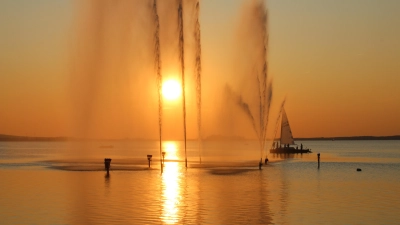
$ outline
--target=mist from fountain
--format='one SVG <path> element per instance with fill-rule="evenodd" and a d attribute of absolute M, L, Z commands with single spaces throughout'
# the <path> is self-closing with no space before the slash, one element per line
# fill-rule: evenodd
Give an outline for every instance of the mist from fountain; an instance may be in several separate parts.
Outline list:
<path fill-rule="evenodd" d="M 240 61 L 243 75 L 250 84 L 248 89 L 236 91 L 228 84 L 225 90 L 225 93 L 247 117 L 251 124 L 259 142 L 260 150 L 260 156 L 261 160 L 266 149 L 267 135 L 267 131 L 269 119 L 269 115 L 272 101 L 272 82 L 268 80 L 268 63 L 267 59 L 268 45 L 268 33 L 267 26 L 268 18 L 265 6 L 262 1 L 254 1 L 248 5 L 244 12 L 242 19 L 243 24 L 241 24 L 238 44 L 237 48 L 240 55 Z"/>
<path fill-rule="evenodd" d="M 202 120 L 201 113 L 201 105 L 202 107 L 201 100 L 201 74 L 202 70 L 201 66 L 201 34 L 199 18 L 200 10 L 200 5 L 199 0 L 196 1 L 195 10 L 195 27 L 194 31 L 195 45 L 195 74 L 196 94 L 197 116 L 198 138 L 198 143 L 199 159 L 201 164 L 201 151 L 202 145 L 201 147 L 202 139 L 201 126 Z"/>
<path fill-rule="evenodd" d="M 153 0 L 153 16 L 155 29 L 154 36 L 154 53 L 155 61 L 154 61 L 156 69 L 157 77 L 158 100 L 158 106 L 159 104 L 158 111 L 159 133 L 159 146 L 160 160 L 160 164 L 161 172 L 163 172 L 162 153 L 162 109 L 163 105 L 162 96 L 162 79 L 161 68 L 160 47 L 160 36 L 159 31 L 160 29 L 159 18 L 157 10 L 157 0 Z"/>
<path fill-rule="evenodd" d="M 274 134 L 273 141 L 272 141 L 270 149 L 272 149 L 272 148 L 274 144 L 277 133 L 279 126 L 279 122 L 281 118 L 282 112 L 283 111 L 286 100 L 287 99 L 284 99 L 281 104 L 278 116 L 275 123 Z M 268 154 L 268 149 L 266 149 L 265 156 L 266 154 L 266 158 Z"/>
<path fill-rule="evenodd" d="M 265 145 L 272 95 L 272 84 L 268 79 L 267 53 L 268 49 L 267 14 L 263 1 L 253 1 L 244 11 L 244 15 L 239 22 L 238 43 L 232 45 L 240 63 L 230 63 L 227 73 L 231 70 L 233 79 L 242 79 L 238 88 L 231 84 L 227 84 L 225 89 L 219 87 L 213 92 L 211 85 L 217 86 L 215 80 L 231 82 L 231 78 L 225 78 L 223 73 L 218 77 L 203 76 L 203 61 L 200 24 L 200 0 L 185 1 L 181 0 L 159 1 L 155 0 L 143 1 L 120 1 L 90 0 L 78 3 L 80 15 L 77 22 L 77 37 L 71 76 L 71 90 L 74 109 L 74 136 L 86 138 L 99 138 L 158 139 L 160 143 L 160 152 L 163 139 L 179 140 L 178 133 L 183 132 L 185 147 L 185 164 L 187 165 L 186 143 L 187 135 L 192 138 L 197 134 L 199 148 L 198 152 L 200 161 L 206 152 L 202 152 L 202 142 L 215 133 L 229 136 L 230 127 L 243 120 L 236 128 L 246 136 L 252 128 L 259 142 L 261 155 Z M 180 69 L 182 84 L 182 116 L 176 113 L 171 117 L 167 117 L 161 93 L 162 81 L 175 72 Z M 174 132 L 165 132 L 169 121 L 177 121 L 183 119 L 183 130 L 174 127 Z M 216 107 L 212 107 L 210 100 L 214 103 L 219 101 L 218 106 L 232 114 L 235 118 L 231 120 L 220 113 Z M 193 69 L 193 76 L 185 77 L 185 68 Z M 231 109 L 229 101 L 233 102 L 238 111 Z M 209 97 L 211 89 L 213 98 L 202 98 L 202 93 Z M 220 90 L 224 90 L 230 100 L 226 100 Z M 195 94 L 195 104 L 190 103 Z M 190 127 L 197 122 L 197 128 Z M 207 109 L 203 112 L 204 101 Z M 156 73 L 155 79 L 150 74 Z"/>
<path fill-rule="evenodd" d="M 187 147 L 186 126 L 186 103 L 185 82 L 185 63 L 184 56 L 185 58 L 184 51 L 184 34 L 183 29 L 184 31 L 183 16 L 183 4 L 182 0 L 178 0 L 178 19 L 179 39 L 179 57 L 181 66 L 182 82 L 181 87 L 182 85 L 182 95 L 183 115 L 183 125 L 184 141 L 185 161 L 185 165 L 187 168 Z"/>

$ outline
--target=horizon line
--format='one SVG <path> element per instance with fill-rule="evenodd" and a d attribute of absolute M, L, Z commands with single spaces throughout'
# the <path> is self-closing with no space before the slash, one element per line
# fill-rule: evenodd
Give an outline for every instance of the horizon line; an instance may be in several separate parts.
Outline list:
<path fill-rule="evenodd" d="M 79 137 L 57 136 L 52 137 L 46 136 L 24 136 L 16 135 L 0 134 L 0 141 L 124 141 L 133 140 L 150 141 L 158 141 L 158 139 L 148 138 L 85 138 Z M 371 135 L 349 136 L 343 136 L 321 137 L 305 137 L 293 138 L 296 140 L 358 140 L 400 140 L 400 135 L 398 134 L 396 135 L 389 135 L 379 136 Z M 237 136 L 211 135 L 202 139 L 203 140 L 209 141 L 228 140 L 241 140 L 245 141 L 258 140 L 256 139 L 251 139 L 243 137 Z M 199 140 L 196 138 L 189 138 L 186 140 Z M 279 138 L 269 140 L 279 140 Z M 170 140 L 162 140 L 165 141 L 172 141 Z"/>

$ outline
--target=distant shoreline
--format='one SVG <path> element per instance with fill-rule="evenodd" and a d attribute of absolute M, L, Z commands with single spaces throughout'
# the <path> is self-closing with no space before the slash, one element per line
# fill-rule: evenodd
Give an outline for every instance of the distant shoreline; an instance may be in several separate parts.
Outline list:
<path fill-rule="evenodd" d="M 295 138 L 295 140 L 316 140 L 314 141 L 323 140 L 330 140 L 334 141 L 339 140 L 400 140 L 400 135 L 394 135 L 392 136 L 358 136 L 340 137 L 322 137 L 304 138 Z"/>
<path fill-rule="evenodd" d="M 69 141 L 120 141 L 124 140 L 135 141 L 156 141 L 158 140 L 146 139 L 88 139 L 65 137 L 40 137 L 20 136 L 0 134 L 0 142 L 15 141 L 52 141 L 56 142 Z M 391 136 L 360 136 L 338 137 L 322 137 L 300 138 L 295 138 L 295 141 L 303 141 L 301 140 L 308 141 L 306 140 L 315 141 L 325 141 L 348 140 L 400 140 L 400 135 L 395 135 Z M 219 136 L 211 136 L 203 139 L 206 141 L 230 141 L 234 140 L 239 141 L 248 141 L 250 140 L 240 137 L 226 137 L 217 135 Z M 196 139 L 187 139 L 190 140 L 198 140 Z"/>
<path fill-rule="evenodd" d="M 38 137 L 22 136 L 8 135 L 0 134 L 0 141 L 67 141 L 72 139 L 65 137 Z"/>

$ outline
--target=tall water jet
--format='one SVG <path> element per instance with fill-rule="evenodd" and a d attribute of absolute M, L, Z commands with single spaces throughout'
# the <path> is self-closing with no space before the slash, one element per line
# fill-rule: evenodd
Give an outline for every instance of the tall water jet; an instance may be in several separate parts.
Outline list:
<path fill-rule="evenodd" d="M 199 158 L 201 164 L 201 145 L 202 141 L 201 124 L 201 73 L 202 69 L 201 64 L 201 34 L 199 18 L 200 7 L 199 0 L 196 1 L 195 10 L 195 28 L 194 32 L 195 44 L 195 72 L 196 94 L 197 115 L 198 137 L 198 144 Z"/>
<path fill-rule="evenodd" d="M 71 135 L 79 138 L 92 139 L 158 138 L 157 129 L 157 120 L 148 120 L 142 118 L 157 118 L 157 104 L 155 77 L 147 74 L 154 74 L 154 20 L 152 14 L 153 1 L 124 1 L 88 0 L 86 1 L 74 1 L 77 9 L 77 15 L 73 25 L 74 32 L 71 50 L 71 71 L 70 75 L 71 91 Z"/>
<path fill-rule="evenodd" d="M 260 139 L 259 137 L 261 147 L 260 151 L 261 159 L 264 147 L 265 149 L 267 128 L 272 97 L 272 85 L 267 83 L 268 73 L 267 68 L 268 70 L 267 57 L 268 44 L 267 21 L 267 12 L 265 9 L 264 5 L 261 1 L 255 8 L 256 17 L 259 21 L 258 25 L 259 25 L 262 31 L 261 34 L 264 41 L 263 45 L 263 49 L 262 53 L 261 58 L 263 62 L 262 72 L 258 77 L 259 84 L 260 106 Z"/>
<path fill-rule="evenodd" d="M 163 172 L 162 153 L 162 102 L 162 78 L 161 69 L 160 48 L 160 41 L 159 28 L 160 30 L 159 18 L 157 10 L 157 0 L 154 0 L 152 8 L 154 24 L 155 28 L 154 35 L 154 61 L 156 69 L 157 77 L 158 102 L 159 107 L 158 108 L 159 135 L 159 144 L 160 158 L 160 162 L 161 172 Z"/>
<path fill-rule="evenodd" d="M 229 87 L 227 92 L 230 97 L 246 116 L 251 123 L 259 143 L 261 160 L 262 160 L 264 151 L 266 144 L 268 121 L 272 98 L 272 84 L 268 79 L 268 64 L 267 60 L 268 42 L 267 19 L 267 12 L 263 1 L 259 0 L 257 1 L 252 1 L 245 9 L 239 31 L 239 39 L 236 48 L 238 56 L 238 61 L 235 65 L 235 73 L 242 73 L 245 79 L 241 81 L 239 91 L 234 91 Z"/>
<path fill-rule="evenodd" d="M 285 98 L 282 103 L 281 104 L 281 105 L 277 119 L 275 123 L 274 135 L 273 140 L 270 148 L 271 150 L 275 142 L 275 140 L 277 133 L 279 125 L 279 122 L 281 118 L 282 112 L 283 111 L 286 100 Z M 266 153 L 266 159 L 268 154 L 268 149 L 265 149 Z"/>
<path fill-rule="evenodd" d="M 260 133 L 258 130 L 256 122 L 255 117 L 252 112 L 250 108 L 249 104 L 244 101 L 242 96 L 234 92 L 230 86 L 226 86 L 225 88 L 225 92 L 229 97 L 239 108 L 239 109 L 243 111 L 245 115 L 250 121 L 255 132 L 258 138 Z"/>
<path fill-rule="evenodd" d="M 256 133 L 258 137 L 260 148 L 260 156 L 261 160 L 262 160 L 266 142 L 267 129 L 269 117 L 269 113 L 271 104 L 272 96 L 272 87 L 271 82 L 268 82 L 268 65 L 267 60 L 268 42 L 267 19 L 267 12 L 264 3 L 261 1 L 257 1 L 252 4 L 250 10 L 250 21 L 252 30 L 250 32 L 251 37 L 257 46 L 256 47 L 256 52 L 251 54 L 255 54 L 253 60 L 254 60 L 253 65 L 257 87 L 258 93 L 254 96 L 258 96 L 258 100 L 254 101 L 258 103 L 258 126 L 256 130 Z"/>
<path fill-rule="evenodd" d="M 184 30 L 183 23 L 183 4 L 182 0 L 178 0 L 178 19 L 179 39 L 179 57 L 181 65 L 182 81 L 182 95 L 183 115 L 183 122 L 184 140 L 185 160 L 185 167 L 187 167 L 187 152 L 186 147 L 187 149 L 186 142 L 186 110 L 185 89 L 185 79 L 184 52 L 184 41 L 183 28 Z"/>

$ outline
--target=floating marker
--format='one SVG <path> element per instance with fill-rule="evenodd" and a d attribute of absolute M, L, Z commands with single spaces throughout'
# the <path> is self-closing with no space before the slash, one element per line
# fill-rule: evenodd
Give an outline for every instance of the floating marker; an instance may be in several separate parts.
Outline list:
<path fill-rule="evenodd" d="M 109 171 L 110 165 L 112 159 L 110 158 L 105 158 L 104 160 L 105 168 L 107 172 L 107 175 L 109 175 Z"/>
<path fill-rule="evenodd" d="M 152 157 L 152 155 L 147 155 L 148 163 L 150 169 L 150 164 Z"/>

